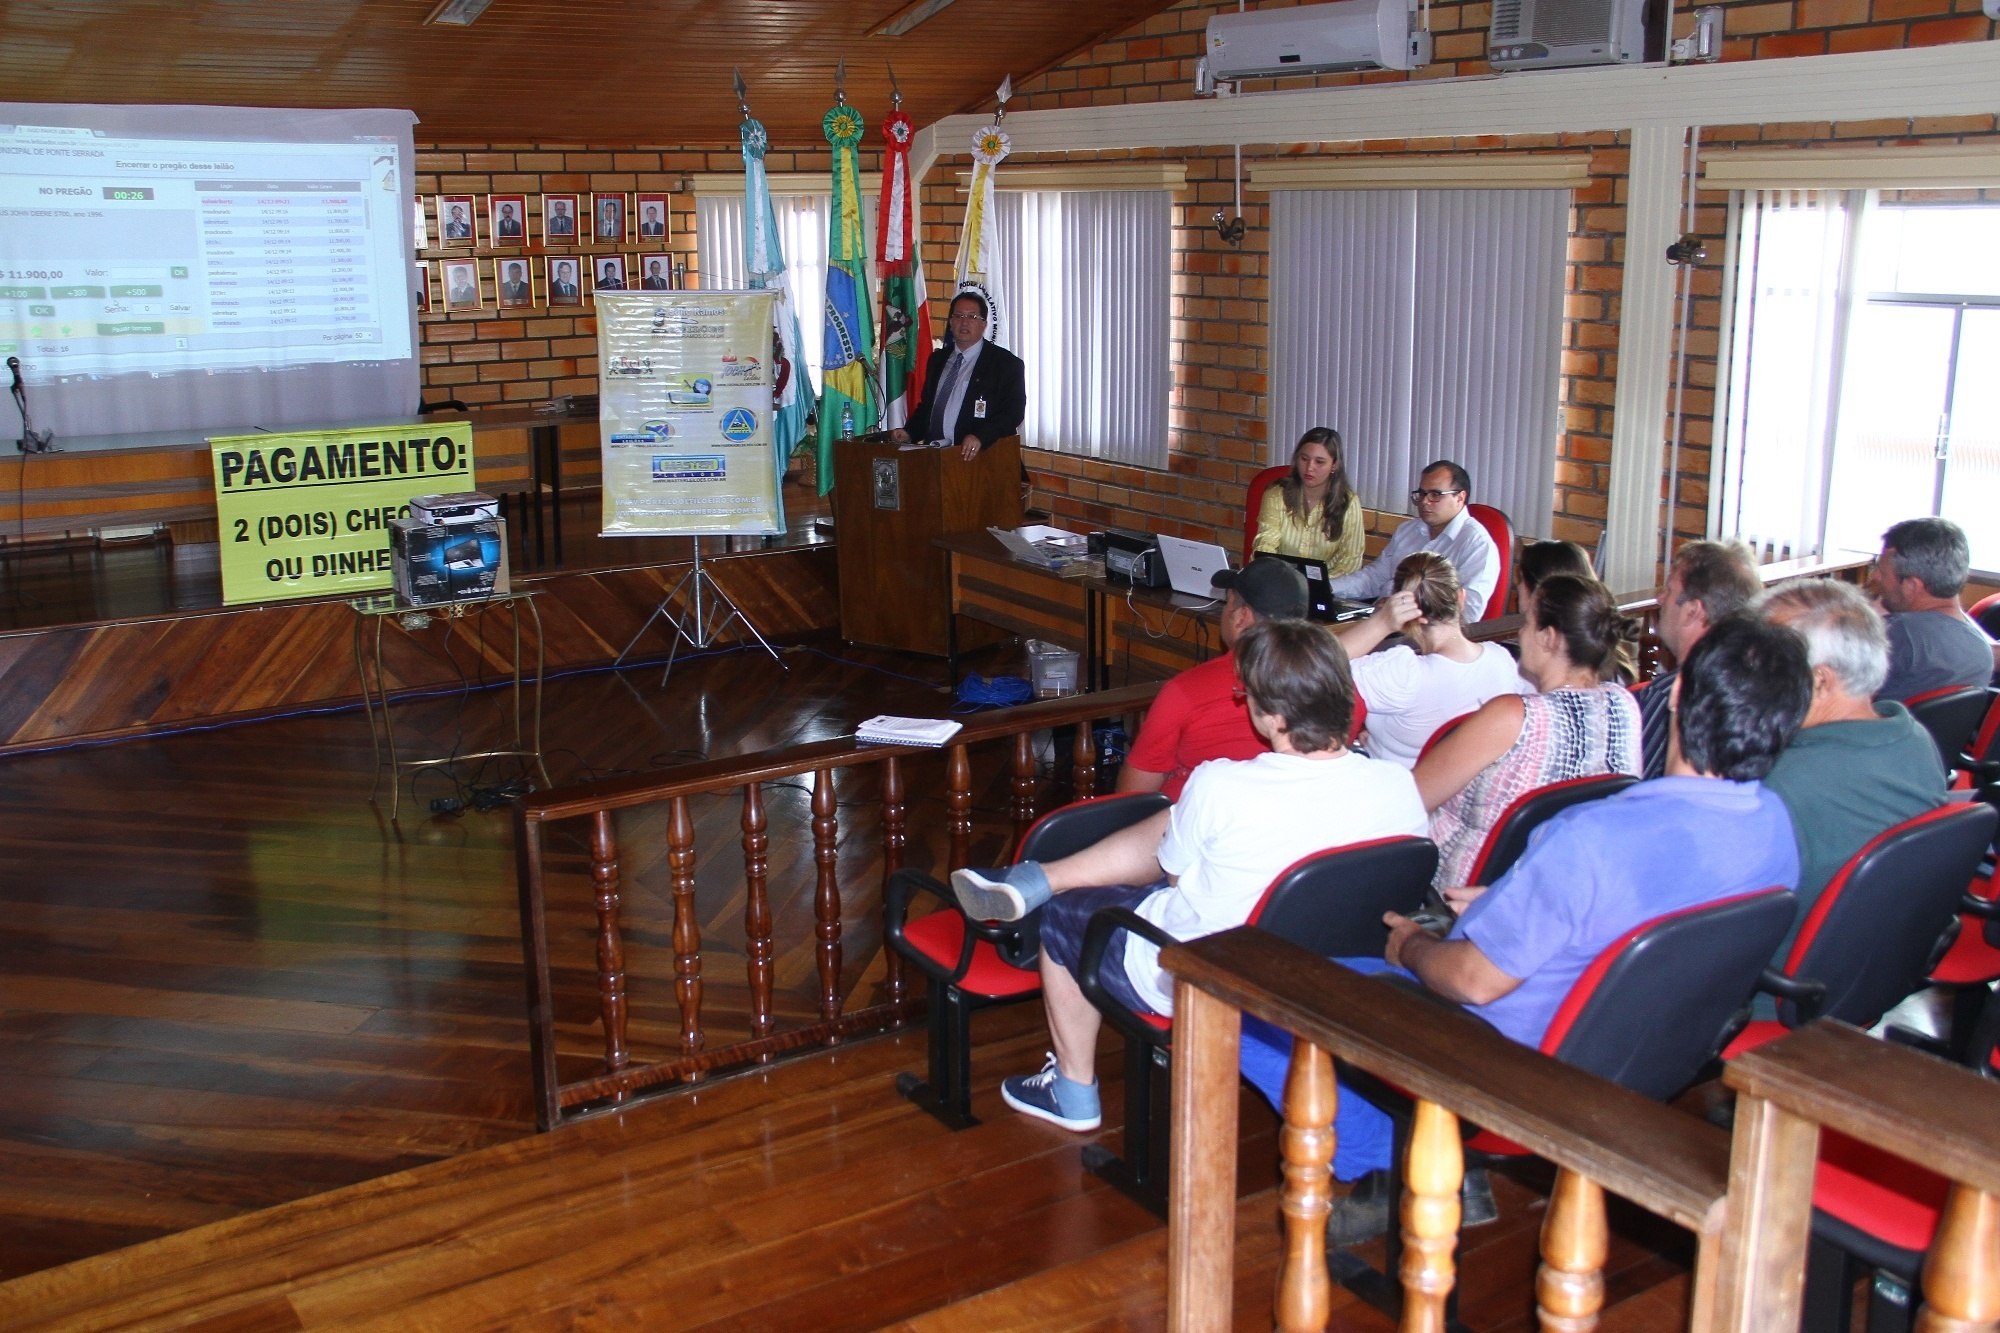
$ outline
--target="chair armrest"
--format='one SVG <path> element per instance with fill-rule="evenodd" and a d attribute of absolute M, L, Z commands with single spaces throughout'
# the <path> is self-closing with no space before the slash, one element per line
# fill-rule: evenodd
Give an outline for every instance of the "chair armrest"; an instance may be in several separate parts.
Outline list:
<path fill-rule="evenodd" d="M 1798 1006 L 1800 1022 L 1810 1021 L 1824 1002 L 1826 993 L 1826 984 L 1810 979 L 1789 977 L 1767 966 L 1761 974 L 1756 988 L 1782 999 L 1788 999 Z"/>
<path fill-rule="evenodd" d="M 1085 996 L 1104 1016 L 1108 1022 L 1128 1039 L 1159 1044 L 1165 1044 L 1166 1034 L 1140 1021 L 1127 1006 L 1110 996 L 1103 986 L 1101 975 L 1106 953 L 1117 932 L 1121 930 L 1137 935 L 1162 949 L 1180 942 L 1161 928 L 1125 908 L 1108 907 L 1095 912 L 1088 923 L 1077 967 L 1076 979 Z"/>
<path fill-rule="evenodd" d="M 955 905 L 955 900 L 949 889 L 924 870 L 904 868 L 891 875 L 885 886 L 883 903 L 886 928 L 894 935 L 899 935 L 907 922 L 909 905 L 919 891 L 925 892 L 949 905 Z"/>
<path fill-rule="evenodd" d="M 1958 909 L 1962 914 L 1989 921 L 2000 920 L 2000 899 L 1983 899 L 1969 893 L 1962 896 Z"/>
<path fill-rule="evenodd" d="M 1954 945 L 1962 930 L 1962 923 L 1960 917 L 1954 916 L 1947 923 L 1934 945 L 1924 967 L 1924 975 L 1928 976 L 1936 970 Z"/>

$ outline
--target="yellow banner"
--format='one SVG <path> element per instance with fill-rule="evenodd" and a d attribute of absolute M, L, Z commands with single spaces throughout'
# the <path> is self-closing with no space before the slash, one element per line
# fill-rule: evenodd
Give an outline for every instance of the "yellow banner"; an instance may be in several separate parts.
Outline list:
<path fill-rule="evenodd" d="M 594 294 L 599 334 L 600 421 L 602 460 L 602 530 L 605 535 L 767 534 L 783 531 L 773 444 L 773 292 L 679 290 Z"/>
<path fill-rule="evenodd" d="M 229 604 L 376 591 L 391 587 L 389 522 L 408 515 L 411 497 L 473 490 L 473 448 L 471 423 L 451 422 L 213 438 L 211 444 L 220 538 L 223 598 Z"/>

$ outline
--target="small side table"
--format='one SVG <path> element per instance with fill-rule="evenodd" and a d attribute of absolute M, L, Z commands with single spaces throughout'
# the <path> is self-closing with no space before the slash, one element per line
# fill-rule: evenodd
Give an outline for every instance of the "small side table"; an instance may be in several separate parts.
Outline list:
<path fill-rule="evenodd" d="M 529 761 L 545 787 L 551 785 L 543 760 L 541 732 L 545 644 L 534 591 L 523 590 L 471 600 L 426 606 L 408 606 L 387 594 L 351 599 L 346 603 L 355 614 L 353 642 L 355 661 L 374 751 L 374 776 L 369 799 L 374 800 L 385 766 L 391 778 L 392 790 L 390 817 L 393 822 L 399 814 L 402 771 L 479 759 L 513 757 Z M 434 623 L 478 617 L 504 607 L 511 617 L 511 683 L 514 719 L 513 746 L 436 758 L 404 760 L 398 757 L 383 669 L 382 649 L 385 627 L 392 624 L 410 636 Z M 524 611 L 532 627 L 534 646 L 531 674 L 524 670 L 522 623 Z M 531 683 L 533 696 L 525 728 L 523 712 L 523 681 Z"/>

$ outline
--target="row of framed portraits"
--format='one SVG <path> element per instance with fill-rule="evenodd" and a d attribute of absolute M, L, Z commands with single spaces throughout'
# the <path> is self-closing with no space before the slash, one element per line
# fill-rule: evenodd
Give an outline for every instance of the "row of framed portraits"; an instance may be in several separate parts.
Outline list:
<path fill-rule="evenodd" d="M 414 282 L 418 313 L 478 311 L 490 308 L 508 310 L 579 308 L 595 291 L 672 290 L 675 284 L 674 256 L 662 251 L 633 256 L 629 265 L 625 255 L 562 255 L 506 257 L 483 260 L 471 258 L 414 261 Z M 437 269 L 434 294 L 432 268 Z"/>
<path fill-rule="evenodd" d="M 541 193 L 538 214 L 530 215 L 527 194 L 452 195 L 435 195 L 436 248 L 474 247 L 483 235 L 486 244 L 497 247 L 527 245 L 532 231 L 544 246 L 622 244 L 629 238 L 664 241 L 669 233 L 669 194 Z M 432 248 L 421 198 L 416 200 L 417 248 Z"/>

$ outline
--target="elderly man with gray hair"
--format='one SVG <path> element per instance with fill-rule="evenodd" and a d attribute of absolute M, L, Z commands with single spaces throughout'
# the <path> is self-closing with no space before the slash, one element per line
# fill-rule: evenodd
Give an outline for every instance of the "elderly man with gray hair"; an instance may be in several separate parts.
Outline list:
<path fill-rule="evenodd" d="M 1792 628 L 1805 638 L 1813 680 L 1812 703 L 1803 725 L 1763 782 L 1782 799 L 1791 816 L 1800 858 L 1797 920 L 1776 955 L 1782 960 L 1815 901 L 1841 866 L 1871 839 L 1893 825 L 1941 804 L 1946 799 L 1944 776 L 1934 743 L 1901 703 L 1875 699 L 1889 668 L 1889 642 L 1883 619 L 1856 588 L 1827 578 L 1784 583 L 1765 595 L 1758 609 L 1765 620 Z"/>

